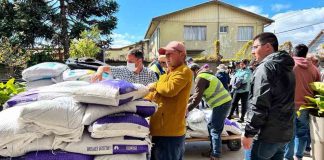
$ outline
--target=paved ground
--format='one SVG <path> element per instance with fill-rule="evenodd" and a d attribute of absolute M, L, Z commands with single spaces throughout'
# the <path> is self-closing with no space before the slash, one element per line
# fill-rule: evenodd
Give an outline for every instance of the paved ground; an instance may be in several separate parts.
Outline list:
<path fill-rule="evenodd" d="M 209 160 L 209 158 L 203 157 L 201 156 L 201 152 L 204 152 L 208 150 L 209 148 L 209 142 L 191 142 L 186 144 L 186 148 L 184 160 Z M 243 149 L 242 149 L 238 151 L 231 151 L 227 148 L 226 144 L 223 144 L 223 155 L 221 159 L 224 160 L 243 160 L 244 158 L 244 153 Z M 306 157 L 302 159 L 305 160 L 312 160 L 312 158 L 308 157 Z"/>

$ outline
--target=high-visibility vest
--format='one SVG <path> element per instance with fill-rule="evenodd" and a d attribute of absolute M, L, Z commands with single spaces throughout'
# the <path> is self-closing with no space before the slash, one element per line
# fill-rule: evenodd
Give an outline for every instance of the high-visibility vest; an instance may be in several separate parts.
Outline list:
<path fill-rule="evenodd" d="M 159 78 L 159 76 L 164 74 L 165 72 L 161 65 L 157 63 L 154 63 L 151 67 L 150 65 L 150 69 L 154 72 L 155 72 L 155 73 L 157 77 L 158 80 Z"/>
<path fill-rule="evenodd" d="M 209 87 L 205 90 L 203 94 L 203 98 L 211 108 L 217 107 L 228 102 L 232 100 L 231 96 L 228 91 L 224 88 L 220 80 L 215 76 L 211 74 L 207 73 L 199 73 L 197 77 L 203 78 L 209 81 L 210 82 Z"/>

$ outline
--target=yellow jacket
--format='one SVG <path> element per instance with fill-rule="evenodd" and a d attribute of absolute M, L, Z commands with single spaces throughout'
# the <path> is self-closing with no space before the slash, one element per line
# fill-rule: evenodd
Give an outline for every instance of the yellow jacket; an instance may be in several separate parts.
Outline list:
<path fill-rule="evenodd" d="M 156 83 L 155 87 L 155 91 L 149 93 L 146 98 L 158 104 L 158 109 L 156 113 L 150 118 L 150 132 L 152 136 L 181 136 L 185 135 L 186 130 L 185 115 L 189 98 L 190 91 L 192 83 L 192 72 L 185 64 L 178 67 L 172 71 L 166 74 L 162 75 Z"/>

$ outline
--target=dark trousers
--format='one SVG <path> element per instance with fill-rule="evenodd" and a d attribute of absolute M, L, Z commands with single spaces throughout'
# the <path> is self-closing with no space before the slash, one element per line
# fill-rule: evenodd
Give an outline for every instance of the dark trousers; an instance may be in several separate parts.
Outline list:
<path fill-rule="evenodd" d="M 251 160 L 283 160 L 284 156 L 284 151 L 286 143 L 270 143 L 259 140 L 254 140 L 252 145 L 251 156 Z"/>
<path fill-rule="evenodd" d="M 234 92 L 232 102 L 232 106 L 229 116 L 230 117 L 232 116 L 236 108 L 237 110 L 238 108 L 238 103 L 240 99 L 241 101 L 241 118 L 239 119 L 244 120 L 245 115 L 247 111 L 248 99 L 249 92 L 245 92 L 241 93 Z"/>
<path fill-rule="evenodd" d="M 185 136 L 175 137 L 169 137 L 153 136 L 152 138 L 153 148 L 152 146 L 151 156 L 151 160 L 182 160 L 185 149 Z"/>

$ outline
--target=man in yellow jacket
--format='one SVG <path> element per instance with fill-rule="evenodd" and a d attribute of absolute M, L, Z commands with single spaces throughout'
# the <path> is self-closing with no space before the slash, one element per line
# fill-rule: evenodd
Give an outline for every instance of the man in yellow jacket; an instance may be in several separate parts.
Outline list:
<path fill-rule="evenodd" d="M 152 143 L 154 144 L 151 153 L 151 160 L 181 160 L 183 156 L 184 151 L 186 127 L 185 118 L 186 110 L 192 83 L 192 73 L 185 63 L 186 51 L 184 44 L 182 42 L 172 41 L 165 47 L 159 49 L 159 54 L 166 55 L 168 70 L 166 74 L 162 75 L 158 81 L 150 85 L 150 92 L 146 98 L 153 101 L 158 104 L 159 107 L 157 111 L 150 119 L 150 132 L 152 136 Z"/>

